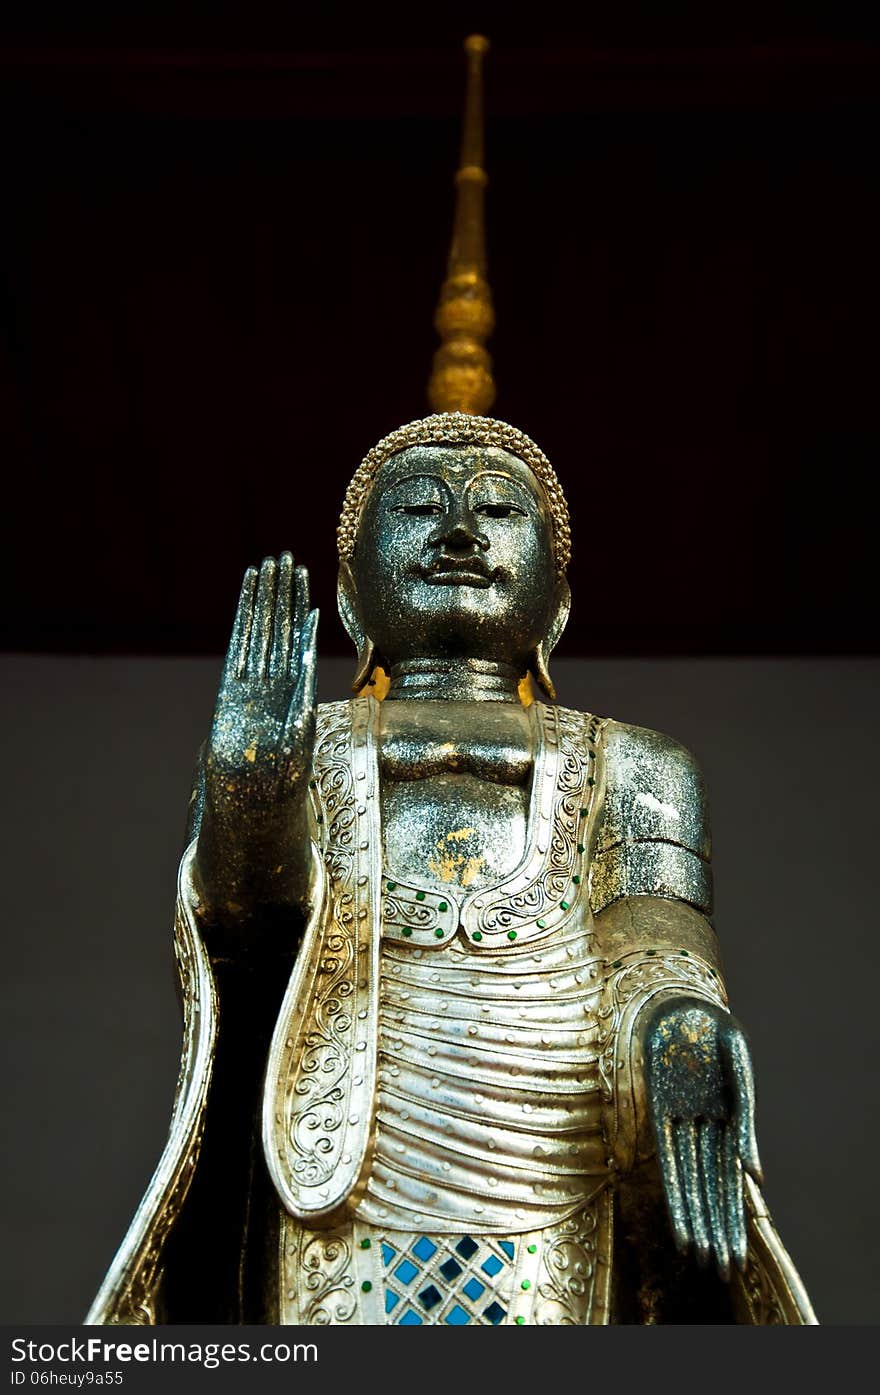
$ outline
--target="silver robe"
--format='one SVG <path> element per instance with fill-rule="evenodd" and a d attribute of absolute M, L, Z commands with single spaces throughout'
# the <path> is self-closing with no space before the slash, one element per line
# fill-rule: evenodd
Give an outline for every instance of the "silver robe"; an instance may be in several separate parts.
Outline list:
<path fill-rule="evenodd" d="M 313 772 L 314 862 L 312 913 L 275 1028 L 264 1084 L 262 1144 L 280 1215 L 265 1320 L 287 1323 L 496 1324 L 591 1324 L 616 1320 L 615 1208 L 653 1151 L 631 1033 L 640 1011 L 655 995 L 675 990 L 726 1005 L 717 960 L 675 933 L 617 935 L 612 950 L 598 943 L 593 917 L 622 898 L 642 895 L 683 901 L 703 915 L 711 913 L 708 828 L 699 773 L 687 751 L 659 734 L 538 703 L 530 708 L 536 755 L 526 844 L 520 864 L 495 887 L 474 889 L 411 880 L 384 864 L 377 751 L 378 703 L 365 698 L 321 706 Z M 171 1136 L 156 1175 L 88 1319 L 93 1322 L 162 1320 L 163 1247 L 181 1207 L 197 1156 L 217 1027 L 210 966 L 199 935 L 190 870 L 192 847 L 182 863 L 177 925 L 187 1037 Z M 746 1179 L 751 1262 L 732 1283 L 737 1321 L 813 1321 L 805 1293 L 754 1186 Z"/>

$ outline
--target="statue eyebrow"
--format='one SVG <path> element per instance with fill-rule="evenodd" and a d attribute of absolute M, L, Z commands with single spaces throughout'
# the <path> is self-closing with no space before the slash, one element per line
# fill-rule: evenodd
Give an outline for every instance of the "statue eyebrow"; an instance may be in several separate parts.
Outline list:
<path fill-rule="evenodd" d="M 445 483 L 440 476 L 426 472 L 420 472 L 405 476 L 393 482 L 387 487 L 392 490 L 409 483 L 426 481 L 442 487 Z"/>
<path fill-rule="evenodd" d="M 483 471 L 471 480 L 468 487 L 471 492 L 485 480 L 499 481 L 514 488 L 526 497 L 530 502 L 534 502 L 534 495 L 525 482 L 499 470 Z"/>

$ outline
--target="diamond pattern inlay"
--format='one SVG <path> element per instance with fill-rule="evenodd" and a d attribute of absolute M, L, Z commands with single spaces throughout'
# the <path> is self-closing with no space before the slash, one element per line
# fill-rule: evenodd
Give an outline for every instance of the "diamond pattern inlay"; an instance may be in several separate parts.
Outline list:
<path fill-rule="evenodd" d="M 405 1235 L 394 1232 L 390 1239 L 382 1237 L 380 1245 L 384 1269 L 385 1298 L 384 1307 L 388 1322 L 398 1325 L 443 1324 L 448 1325 L 498 1325 L 507 1319 L 512 1298 L 516 1240 L 447 1236 Z"/>

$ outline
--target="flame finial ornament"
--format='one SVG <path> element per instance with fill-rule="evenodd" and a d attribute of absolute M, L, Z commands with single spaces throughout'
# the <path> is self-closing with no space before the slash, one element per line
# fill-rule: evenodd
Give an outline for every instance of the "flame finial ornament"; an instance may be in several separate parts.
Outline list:
<path fill-rule="evenodd" d="M 460 164 L 456 176 L 456 201 L 451 250 L 434 322 L 442 342 L 435 355 L 428 391 L 429 403 L 436 413 L 462 412 L 471 415 L 485 415 L 496 397 L 491 358 L 484 345 L 494 328 L 494 311 L 487 277 L 484 206 L 487 177 L 484 167 L 483 60 L 490 43 L 481 35 L 470 35 L 465 41 L 468 69 Z"/>

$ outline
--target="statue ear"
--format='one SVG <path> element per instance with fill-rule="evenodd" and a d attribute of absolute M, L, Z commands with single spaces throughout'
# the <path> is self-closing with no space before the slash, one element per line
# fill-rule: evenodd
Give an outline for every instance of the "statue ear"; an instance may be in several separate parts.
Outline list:
<path fill-rule="evenodd" d="M 337 598 L 339 614 L 346 631 L 357 649 L 357 667 L 352 682 L 352 690 L 358 693 L 371 676 L 376 660 L 375 646 L 371 638 L 366 634 L 360 618 L 356 585 L 350 565 L 347 561 L 341 561 L 339 569 L 337 587 Z"/>
<path fill-rule="evenodd" d="M 530 659 L 529 672 L 533 675 L 540 687 L 551 701 L 556 701 L 556 691 L 549 673 L 549 657 L 561 637 L 568 619 L 571 603 L 571 592 L 566 580 L 562 577 L 557 586 L 555 611 L 546 635 L 537 646 Z"/>

